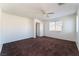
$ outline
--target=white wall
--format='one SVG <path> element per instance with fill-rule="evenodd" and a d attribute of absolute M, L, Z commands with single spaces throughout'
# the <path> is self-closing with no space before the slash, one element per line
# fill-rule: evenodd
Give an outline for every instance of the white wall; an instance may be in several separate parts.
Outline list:
<path fill-rule="evenodd" d="M 76 33 L 76 38 L 77 36 L 76 40 L 76 43 L 79 51 L 79 8 L 78 8 L 76 20 L 77 20 L 76 25 L 76 30 L 77 28 Z"/>
<path fill-rule="evenodd" d="M 2 49 L 3 44 L 0 44 L 0 54 Z"/>
<path fill-rule="evenodd" d="M 1 42 L 1 36 L 2 38 L 1 33 L 2 32 L 1 29 L 2 25 L 1 27 L 2 24 L 1 23 L 2 19 L 1 21 L 1 8 L 0 11 L 0 44 Z"/>
<path fill-rule="evenodd" d="M 2 17 L 1 19 L 2 15 L 1 17 L 2 13 L 2 10 L 0 8 L 0 52 L 1 54 L 2 46 L 1 40 L 2 38 Z"/>
<path fill-rule="evenodd" d="M 44 24 L 45 30 L 44 28 L 45 32 L 44 35 L 47 36 L 57 38 L 63 39 L 71 41 L 75 41 L 75 31 L 76 33 L 75 25 L 76 27 L 75 23 L 76 19 L 75 20 L 75 15 L 71 15 L 67 16 L 59 18 L 54 19 L 51 21 L 56 21 L 60 20 L 63 21 L 63 30 L 64 31 L 60 32 L 49 31 L 49 22 L 52 22 L 50 21 L 45 21 Z"/>
<path fill-rule="evenodd" d="M 33 26 L 33 20 L 29 18 L 26 18 L 14 15 L 6 13 L 3 12 L 2 15 L 2 28 L 1 26 L 2 30 L 2 37 L 1 42 L 2 44 L 5 43 L 11 42 L 24 39 L 27 38 L 33 37 L 34 36 L 34 32 L 32 31 L 34 31 Z"/>

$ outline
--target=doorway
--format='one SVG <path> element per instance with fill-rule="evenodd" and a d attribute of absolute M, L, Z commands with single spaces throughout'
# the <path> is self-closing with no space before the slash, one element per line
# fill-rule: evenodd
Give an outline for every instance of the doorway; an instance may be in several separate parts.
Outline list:
<path fill-rule="evenodd" d="M 40 37 L 40 23 L 36 23 L 36 37 Z"/>

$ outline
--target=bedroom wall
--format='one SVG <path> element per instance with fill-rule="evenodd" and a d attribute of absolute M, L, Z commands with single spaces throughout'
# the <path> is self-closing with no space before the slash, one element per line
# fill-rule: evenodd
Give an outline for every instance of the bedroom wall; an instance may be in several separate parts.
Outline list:
<path fill-rule="evenodd" d="M 76 26 L 76 20 L 75 15 L 70 15 L 68 16 L 62 17 L 53 19 L 48 21 L 44 21 L 44 28 L 45 26 L 44 31 L 45 29 L 44 35 L 47 36 L 51 37 L 58 38 L 71 41 L 75 41 L 75 37 L 76 39 L 75 35 L 76 29 L 75 30 Z M 60 32 L 54 31 L 49 31 L 49 22 L 54 21 L 59 21 L 57 20 L 63 21 L 63 25 L 62 29 L 64 29 Z"/>
<path fill-rule="evenodd" d="M 0 44 L 0 52 L 1 54 L 2 46 L 4 45 Z"/>
<path fill-rule="evenodd" d="M 79 7 L 78 9 L 76 19 L 76 42 L 78 50 L 79 50 Z"/>
<path fill-rule="evenodd" d="M 5 43 L 11 42 L 24 39 L 27 38 L 33 37 L 34 36 L 34 32 L 32 31 L 34 31 L 33 26 L 33 20 L 29 18 L 25 17 L 22 17 L 10 14 L 3 12 L 2 15 L 2 28 L 1 26 L 2 30 L 2 37 L 1 42 L 2 44 Z"/>
<path fill-rule="evenodd" d="M 2 46 L 1 40 L 2 38 L 2 18 L 1 20 L 2 14 L 2 10 L 0 8 L 0 52 L 1 54 Z"/>

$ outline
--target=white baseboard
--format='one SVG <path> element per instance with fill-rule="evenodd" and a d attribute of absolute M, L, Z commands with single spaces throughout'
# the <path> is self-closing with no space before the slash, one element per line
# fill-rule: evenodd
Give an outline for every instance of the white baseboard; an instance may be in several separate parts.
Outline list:
<path fill-rule="evenodd" d="M 46 34 L 47 37 L 56 38 L 64 40 L 76 42 L 75 40 L 71 40 L 66 38 L 62 38 L 58 37 L 48 36 Z"/>

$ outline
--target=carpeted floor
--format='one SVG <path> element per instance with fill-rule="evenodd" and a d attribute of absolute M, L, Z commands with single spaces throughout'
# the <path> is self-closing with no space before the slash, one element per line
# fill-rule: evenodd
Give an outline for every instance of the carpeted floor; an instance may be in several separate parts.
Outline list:
<path fill-rule="evenodd" d="M 69 41 L 58 39 L 47 37 L 39 37 L 37 38 L 33 39 L 35 38 L 26 39 L 22 40 L 9 43 L 3 45 L 2 51 L 1 54 L 3 56 L 78 56 L 79 55 L 75 42 Z"/>

